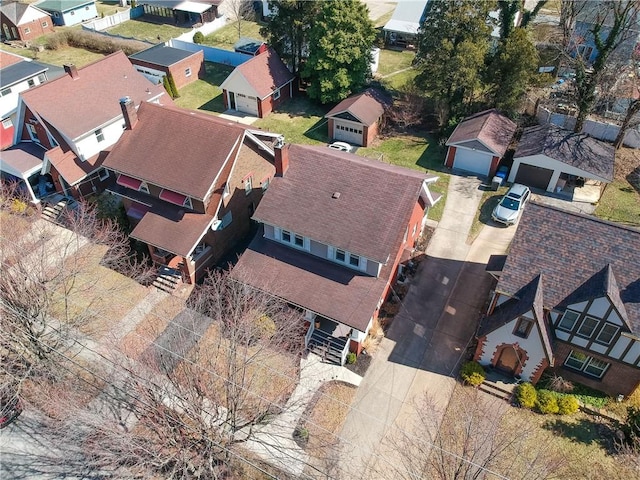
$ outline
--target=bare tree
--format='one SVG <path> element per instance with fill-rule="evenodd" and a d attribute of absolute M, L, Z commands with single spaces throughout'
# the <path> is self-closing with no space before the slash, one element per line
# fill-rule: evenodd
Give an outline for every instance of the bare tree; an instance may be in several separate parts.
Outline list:
<path fill-rule="evenodd" d="M 224 5 L 229 19 L 235 24 L 239 40 L 241 37 L 243 20 L 246 21 L 252 21 L 255 17 L 255 13 L 253 9 L 253 1 L 249 0 L 225 0 Z"/>
<path fill-rule="evenodd" d="M 415 84 L 409 81 L 399 93 L 399 97 L 394 102 L 392 106 L 386 109 L 386 116 L 388 121 L 398 126 L 399 128 L 404 129 L 417 125 L 423 122 L 425 109 L 425 99 Z"/>
<path fill-rule="evenodd" d="M 427 395 L 416 406 L 414 421 L 403 430 L 394 432 L 389 443 L 391 456 L 394 460 L 392 471 L 385 474 L 386 478 L 407 479 L 429 478 L 444 480 L 472 480 L 488 478 L 530 479 L 544 479 L 556 477 L 564 461 L 549 442 L 531 442 L 530 438 L 537 426 L 533 422 L 511 415 L 510 408 L 505 402 L 477 390 L 457 386 L 446 411 Z"/>

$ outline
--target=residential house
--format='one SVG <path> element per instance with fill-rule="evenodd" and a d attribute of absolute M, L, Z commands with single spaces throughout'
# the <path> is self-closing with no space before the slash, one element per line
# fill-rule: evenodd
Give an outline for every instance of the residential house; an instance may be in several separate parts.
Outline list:
<path fill-rule="evenodd" d="M 46 177 L 46 183 L 54 184 L 54 191 L 62 195 L 80 197 L 102 190 L 109 174 L 100 167 L 107 151 L 122 135 L 124 124 L 122 112 L 118 106 L 118 100 L 128 94 L 138 106 L 142 102 L 173 103 L 163 88 L 150 82 L 135 70 L 124 53 L 117 52 L 82 68 L 77 68 L 73 65 L 65 66 L 66 75 L 20 93 L 14 143 L 26 142 L 41 145 L 45 152 L 42 158 L 41 174 Z M 30 190 L 30 195 L 36 202 L 50 191 Z M 24 173 L 17 178 L 24 180 Z"/>
<path fill-rule="evenodd" d="M 493 177 L 501 160 L 508 149 L 517 127 L 515 123 L 494 109 L 490 109 L 468 117 L 458 124 L 446 143 L 448 148 L 445 163 L 447 167 L 454 168 L 474 173 L 481 176 Z"/>
<path fill-rule="evenodd" d="M 223 99 L 225 108 L 246 113 L 261 118 L 265 117 L 274 109 L 293 96 L 297 88 L 295 84 L 295 77 L 289 70 L 274 50 L 271 48 L 236 67 L 220 86 L 223 91 Z"/>
<path fill-rule="evenodd" d="M 250 230 L 250 218 L 274 174 L 272 141 L 274 136 L 265 132 L 252 130 L 240 124 L 198 112 L 143 102 L 136 113 L 131 99 L 122 99 L 121 105 L 127 127 L 121 138 L 111 151 L 103 165 L 110 173 L 112 183 L 108 190 L 122 198 L 129 219 L 134 227 L 129 236 L 147 245 L 152 259 L 171 277 L 189 283 L 193 283 L 204 278 L 207 268 L 229 253 Z"/>
<path fill-rule="evenodd" d="M 392 101 L 376 89 L 371 88 L 361 93 L 350 97 L 339 103 L 324 116 L 328 119 L 328 129 L 329 137 L 335 140 L 345 141 L 354 145 L 367 146 L 374 140 L 378 133 L 382 117 Z"/>
<path fill-rule="evenodd" d="M 607 143 L 596 139 L 584 133 L 575 133 L 551 124 L 525 128 L 516 150 L 508 181 L 520 183 L 568 197 L 573 200 L 594 202 L 598 201 L 605 185 L 613 180 L 615 153 L 614 147 Z"/>
<path fill-rule="evenodd" d="M 585 215 L 570 212 L 532 202 L 525 210 L 507 256 L 492 256 L 486 269 L 498 279 L 486 317 L 481 320 L 475 359 L 485 365 L 490 365 L 535 384 L 545 369 L 549 368 L 566 380 L 584 384 L 613 396 L 631 394 L 640 384 L 640 244 L 640 231 Z"/>
<path fill-rule="evenodd" d="M 162 83 L 165 76 L 170 75 L 173 79 L 176 87 L 179 89 L 205 76 L 204 58 L 204 54 L 202 50 L 193 52 L 172 47 L 163 44 L 159 44 L 133 54 L 129 58 L 134 67 L 148 79 L 155 83 Z"/>
<path fill-rule="evenodd" d="M 413 44 L 416 40 L 421 24 L 425 17 L 430 0 L 399 0 L 390 20 L 384 25 L 383 30 L 386 43 L 392 46 L 406 47 Z"/>
<path fill-rule="evenodd" d="M 187 1 L 181 0 L 145 0 L 137 3 L 143 6 L 145 16 L 154 16 L 166 19 L 170 19 L 170 23 L 185 25 L 191 25 L 211 22 L 220 16 L 218 9 L 223 0 L 191 0 Z"/>
<path fill-rule="evenodd" d="M 94 0 L 45 0 L 36 4 L 38 8 L 47 12 L 51 15 L 54 25 L 61 26 L 72 26 L 98 17 L 98 11 Z"/>
<path fill-rule="evenodd" d="M 19 97 L 20 92 L 30 89 L 62 74 L 62 69 L 35 61 L 6 52 L 0 50 L 0 118 L 1 122 L 0 131 L 0 149 L 7 148 L 13 144 Z"/>
<path fill-rule="evenodd" d="M 349 349 L 359 353 L 369 330 L 398 275 L 421 233 L 428 209 L 440 199 L 429 191 L 429 184 L 436 181 L 437 177 L 326 148 L 278 143 L 275 149 L 275 177 L 252 218 L 260 223 L 260 229 L 231 272 L 232 278 L 267 292 L 304 311 L 307 322 L 306 346 L 320 352 L 328 360 L 343 363 Z"/>
<path fill-rule="evenodd" d="M 43 10 L 31 4 L 14 1 L 14 2 L 0 4 L 0 14 L 1 34 L 7 40 L 16 40 L 27 42 L 35 39 L 45 34 L 53 32 L 53 23 L 49 14 Z"/>

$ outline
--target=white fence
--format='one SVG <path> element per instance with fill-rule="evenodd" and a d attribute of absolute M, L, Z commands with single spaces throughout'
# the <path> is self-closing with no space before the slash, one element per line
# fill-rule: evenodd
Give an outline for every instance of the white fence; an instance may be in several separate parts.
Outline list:
<path fill-rule="evenodd" d="M 200 27 L 194 28 L 189 32 L 187 32 L 175 38 L 175 40 L 179 40 L 193 43 L 193 37 L 195 33 L 199 31 L 205 36 L 225 26 L 227 21 L 226 16 L 222 16 L 217 18 L 212 22 L 205 23 Z"/>
<path fill-rule="evenodd" d="M 128 10 L 121 11 L 111 15 L 98 19 L 83 24 L 83 28 L 85 28 L 96 31 L 102 31 L 106 29 L 114 26 L 124 22 L 130 20 L 130 8 L 126 9 Z"/>
<path fill-rule="evenodd" d="M 620 129 L 619 125 L 604 122 L 586 119 L 582 132 L 598 139 L 613 142 L 617 136 Z M 535 116 L 541 124 L 552 124 L 571 130 L 575 127 L 576 118 L 568 115 L 552 112 L 543 106 L 539 106 Z M 640 132 L 637 127 L 627 131 L 624 138 L 623 144 L 628 147 L 635 148 L 640 148 Z"/>

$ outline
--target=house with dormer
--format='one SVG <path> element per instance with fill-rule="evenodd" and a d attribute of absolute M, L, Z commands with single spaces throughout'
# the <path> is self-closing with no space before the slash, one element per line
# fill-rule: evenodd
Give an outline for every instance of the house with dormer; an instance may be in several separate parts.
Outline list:
<path fill-rule="evenodd" d="M 34 158 L 30 159 L 28 172 L 17 163 L 11 174 L 24 183 L 34 203 L 53 193 L 77 198 L 102 191 L 108 178 L 108 172 L 100 167 L 108 151 L 117 142 L 124 130 L 125 122 L 117 101 L 124 96 L 129 96 L 137 106 L 142 102 L 173 104 L 172 100 L 161 85 L 155 85 L 134 69 L 124 52 L 116 52 L 82 68 L 71 65 L 64 66 L 65 75 L 56 79 L 22 92 L 18 102 L 13 149 L 20 150 L 27 144 L 32 144 L 25 149 L 32 153 L 39 151 L 36 156 L 40 163 L 34 170 Z"/>
<path fill-rule="evenodd" d="M 306 346 L 322 355 L 326 360 L 343 364 L 349 350 L 360 353 L 363 342 L 391 288 L 421 233 L 428 209 L 440 199 L 428 188 L 438 177 L 322 147 L 278 143 L 275 147 L 275 177 L 253 216 L 260 226 L 258 232 L 231 272 L 232 278 L 271 294 L 304 311 L 306 322 Z"/>
<path fill-rule="evenodd" d="M 122 199 L 128 217 L 133 228 L 129 236 L 147 245 L 151 259 L 161 268 L 171 289 L 178 282 L 193 283 L 204 278 L 207 268 L 229 253 L 250 231 L 250 219 L 275 173 L 273 161 L 273 134 L 252 130 L 240 124 L 195 111 L 148 103 L 141 104 L 137 110 L 132 99 L 124 98 L 120 103 L 126 126 L 125 132 L 106 158 L 103 167 L 108 171 L 112 182 L 108 190 Z"/>
<path fill-rule="evenodd" d="M 584 384 L 613 396 L 631 394 L 640 383 L 640 235 L 640 231 L 585 215 L 569 212 L 533 202 L 524 212 L 507 256 L 492 256 L 486 270 L 498 279 L 487 314 L 481 321 L 475 358 L 480 364 L 488 365 L 535 384 L 546 368 L 568 380 Z"/>

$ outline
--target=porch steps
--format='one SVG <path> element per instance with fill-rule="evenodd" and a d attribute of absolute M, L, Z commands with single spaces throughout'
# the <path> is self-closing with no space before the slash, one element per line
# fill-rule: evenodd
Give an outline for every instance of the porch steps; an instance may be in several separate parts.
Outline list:
<path fill-rule="evenodd" d="M 152 285 L 160 290 L 164 291 L 168 293 L 173 293 L 182 281 L 181 273 L 177 270 L 166 267 L 160 267 L 159 274 L 154 281 Z"/>
<path fill-rule="evenodd" d="M 507 388 L 497 383 L 487 379 L 477 387 L 482 391 L 489 394 L 502 399 L 508 402 L 511 402 L 513 397 L 513 389 Z"/>
<path fill-rule="evenodd" d="M 324 362 L 332 364 L 342 365 L 342 352 L 346 344 L 347 340 L 346 338 L 339 338 L 333 337 L 329 334 L 320 330 L 314 330 L 308 343 L 307 349 L 311 352 L 321 357 Z"/>
<path fill-rule="evenodd" d="M 66 200 L 62 200 L 54 204 L 46 203 L 42 209 L 41 214 L 43 219 L 50 221 L 57 224 L 60 223 L 60 218 L 62 215 L 67 204 Z"/>

